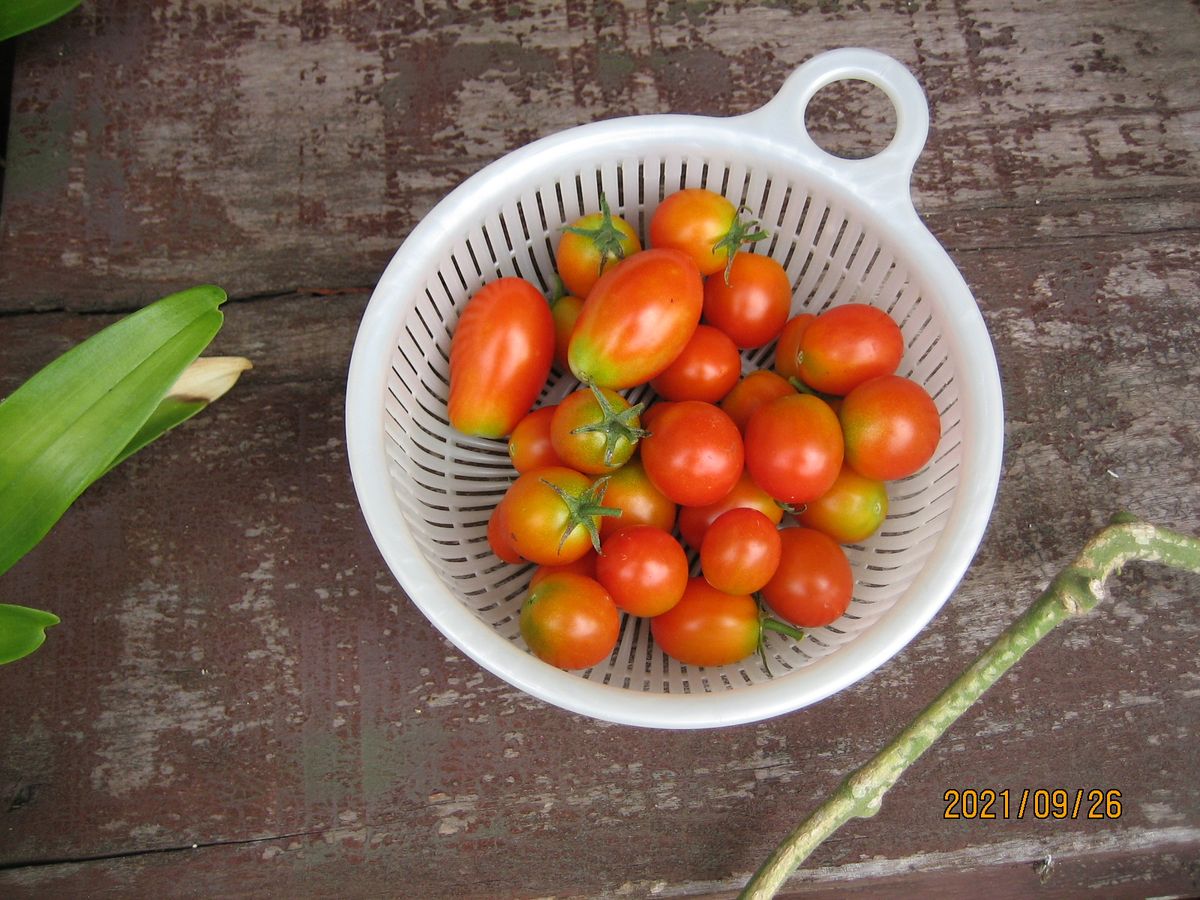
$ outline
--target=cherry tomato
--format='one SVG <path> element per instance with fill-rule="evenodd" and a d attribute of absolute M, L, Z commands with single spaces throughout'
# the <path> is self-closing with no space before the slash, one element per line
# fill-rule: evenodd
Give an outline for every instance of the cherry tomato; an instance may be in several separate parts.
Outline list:
<path fill-rule="evenodd" d="M 815 390 L 842 396 L 859 384 L 873 377 L 894 373 L 903 355 L 904 341 L 900 328 L 892 318 L 881 309 L 862 303 L 850 303 L 829 309 L 817 316 L 804 331 L 800 341 L 799 378 Z"/>
<path fill-rule="evenodd" d="M 517 551 L 512 543 L 506 518 L 507 512 L 502 499 L 493 510 L 489 518 L 486 532 L 489 545 L 495 555 L 504 562 L 512 564 L 523 562 L 523 558 Z"/>
<path fill-rule="evenodd" d="M 647 475 L 640 459 L 635 457 L 609 476 L 604 497 L 605 506 L 621 510 L 620 516 L 606 516 L 601 518 L 600 533 L 602 541 L 616 531 L 635 525 L 651 525 L 668 532 L 673 529 L 677 514 L 677 505 L 654 486 Z"/>
<path fill-rule="evenodd" d="M 845 439 L 846 461 L 861 475 L 883 481 L 904 478 L 917 472 L 932 458 L 941 437 L 941 422 L 935 403 L 922 386 L 911 380 L 897 375 L 885 375 L 867 381 L 855 388 L 844 398 L 839 416 Z"/>
<path fill-rule="evenodd" d="M 596 577 L 609 593 L 617 607 L 635 616 L 655 616 L 667 611 L 679 601 L 687 584 L 689 564 L 685 551 L 676 539 L 666 531 L 649 525 L 637 525 L 623 528 L 604 540 L 596 566 Z"/>
<path fill-rule="evenodd" d="M 603 474 L 617 469 L 631 458 L 640 438 L 647 433 L 640 428 L 640 405 L 632 407 L 624 397 L 612 390 L 593 386 L 574 391 L 558 404 L 551 422 L 551 441 L 553 449 L 567 467 L 590 474 Z"/>
<path fill-rule="evenodd" d="M 627 257 L 641 250 L 641 245 L 635 229 L 621 218 L 612 215 L 608 204 L 602 194 L 600 198 L 601 212 L 586 215 L 564 228 L 555 253 L 555 266 L 568 292 L 585 299 L 600 275 Z"/>
<path fill-rule="evenodd" d="M 741 435 L 728 415 L 714 405 L 702 401 L 687 400 L 674 402 L 655 419 L 653 432 L 641 441 L 641 457 L 646 473 L 657 488 L 674 502 L 684 505 L 701 506 L 718 501 L 732 489 L 743 469 L 744 453 Z"/>
<path fill-rule="evenodd" d="M 803 627 L 818 627 L 830 624 L 846 612 L 852 597 L 854 576 L 845 552 L 832 538 L 816 530 L 795 526 L 779 529 L 782 546 L 781 562 L 774 575 L 762 589 L 762 595 L 771 609 L 785 621 Z"/>
<path fill-rule="evenodd" d="M 523 557 L 539 565 L 563 565 L 574 561 L 599 544 L 598 519 L 603 515 L 617 514 L 615 510 L 602 507 L 603 483 L 594 483 L 587 475 L 565 467 L 548 467 L 521 474 L 508 489 L 501 502 L 506 507 L 505 522 L 512 547 Z"/>
<path fill-rule="evenodd" d="M 714 520 L 705 533 L 700 550 L 701 570 L 705 579 L 713 586 L 730 594 L 751 594 L 759 590 L 771 579 L 780 563 L 782 544 L 776 524 L 761 512 L 748 508 L 735 508 L 722 514 Z"/>
<path fill-rule="evenodd" d="M 787 320 L 791 305 L 791 283 L 781 264 L 771 257 L 738 251 L 730 266 L 728 283 L 719 273 L 706 277 L 702 319 L 727 334 L 740 349 L 764 346 L 778 336 Z"/>
<path fill-rule="evenodd" d="M 569 371 L 568 352 L 569 342 L 582 309 L 584 301 L 579 297 L 568 294 L 555 299 L 552 303 L 551 311 L 555 329 L 555 346 L 554 363 L 564 372 Z"/>
<path fill-rule="evenodd" d="M 718 666 L 735 663 L 756 652 L 759 645 L 761 633 L 760 615 L 757 603 L 749 594 L 736 595 L 723 592 L 713 587 L 701 576 L 690 578 L 680 600 L 669 611 L 650 619 L 651 633 L 657 646 L 674 659 L 689 665 Z"/>
<path fill-rule="evenodd" d="M 796 394 L 775 399 L 761 407 L 750 417 L 745 430 L 746 466 L 755 482 L 776 500 L 793 505 L 803 504 L 815 499 L 829 489 L 841 468 L 844 452 L 842 433 L 837 416 L 823 400 L 809 394 Z"/>
<path fill-rule="evenodd" d="M 620 630 L 620 614 L 608 593 L 595 579 L 572 572 L 562 572 L 549 575 L 532 588 L 523 603 L 519 617 L 519 631 L 532 652 L 540 659 L 554 666 L 570 670 L 587 668 L 596 665 L 609 657 L 616 645 Z"/>
<path fill-rule="evenodd" d="M 520 473 L 549 466 L 564 465 L 551 443 L 550 426 L 556 409 L 554 405 L 533 410 L 523 417 L 513 429 L 509 437 L 508 448 L 509 455 L 515 469 Z"/>
<path fill-rule="evenodd" d="M 703 284 L 699 271 L 688 256 L 673 249 L 651 249 L 636 253 L 602 275 L 587 296 L 569 344 L 568 357 L 572 373 L 583 383 L 619 390 L 647 382 L 666 368 L 681 353 L 699 322 L 703 299 Z"/>
<path fill-rule="evenodd" d="M 796 389 L 787 379 L 772 370 L 760 369 L 749 373 L 738 382 L 721 401 L 719 405 L 731 418 L 743 433 L 750 417 L 759 407 L 772 400 L 797 393 Z"/>
<path fill-rule="evenodd" d="M 797 519 L 803 525 L 825 533 L 841 544 L 854 544 L 863 541 L 875 532 L 886 518 L 888 507 L 887 487 L 882 481 L 865 477 L 844 464 L 831 488 L 815 500 L 809 502 Z"/>
<path fill-rule="evenodd" d="M 803 335 L 816 316 L 811 313 L 800 313 L 788 320 L 785 324 L 777 342 L 774 367 L 775 371 L 785 378 L 799 378 L 800 348 Z"/>
<path fill-rule="evenodd" d="M 674 248 L 689 254 L 703 275 L 724 271 L 728 278 L 733 256 L 744 243 L 759 240 L 767 236 L 756 223 L 743 221 L 733 203 L 715 192 L 702 188 L 690 188 L 677 191 L 664 198 L 652 215 L 649 227 L 650 244 L 657 248 Z"/>
<path fill-rule="evenodd" d="M 546 381 L 554 355 L 554 324 L 548 302 L 532 284 L 518 277 L 503 277 L 486 285 L 469 299 L 453 332 L 450 349 L 448 418 L 452 426 L 463 434 L 497 439 L 508 435 L 535 402 Z"/>
<path fill-rule="evenodd" d="M 766 516 L 776 526 L 782 521 L 783 510 L 775 500 L 753 481 L 748 471 L 743 470 L 733 488 L 723 497 L 714 503 L 702 506 L 686 506 L 679 509 L 677 520 L 681 536 L 688 545 L 697 551 L 701 549 L 704 536 L 711 523 L 718 517 L 731 509 L 744 508 L 754 509 Z"/>
<path fill-rule="evenodd" d="M 701 400 L 717 404 L 737 383 L 741 373 L 741 358 L 737 347 L 727 335 L 712 326 L 701 324 L 696 327 L 691 338 L 671 364 L 650 382 L 656 392 L 667 400 Z"/>
<path fill-rule="evenodd" d="M 569 572 L 595 578 L 598 555 L 594 548 L 589 548 L 587 552 L 574 562 L 559 566 L 537 566 L 530 578 L 529 586 L 531 589 L 551 574 Z M 603 520 L 608 522 L 608 516 Z"/>

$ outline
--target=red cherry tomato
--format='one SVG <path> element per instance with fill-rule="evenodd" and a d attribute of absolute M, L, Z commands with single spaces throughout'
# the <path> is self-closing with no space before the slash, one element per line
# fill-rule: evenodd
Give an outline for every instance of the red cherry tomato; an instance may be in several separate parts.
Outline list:
<path fill-rule="evenodd" d="M 598 545 L 598 519 L 609 511 L 600 502 L 604 487 L 595 485 L 587 475 L 565 467 L 549 467 L 524 473 L 510 486 L 501 502 L 505 507 L 504 522 L 512 548 L 523 557 L 539 565 L 562 565 L 573 562 Z"/>
<path fill-rule="evenodd" d="M 655 616 L 667 611 L 678 602 L 688 581 L 688 559 L 681 545 L 670 533 L 652 526 L 636 525 L 619 530 L 604 541 L 596 566 L 596 578 L 608 591 L 617 607 L 635 616 Z"/>
<path fill-rule="evenodd" d="M 701 570 L 705 579 L 713 586 L 730 594 L 751 594 L 761 589 L 773 576 L 780 562 L 782 544 L 776 524 L 759 511 L 747 508 L 737 508 L 725 512 L 712 522 L 704 536 L 700 551 Z"/>
<path fill-rule="evenodd" d="M 885 482 L 863 476 L 844 464 L 834 484 L 816 500 L 810 501 L 797 519 L 803 525 L 825 533 L 841 544 L 856 544 L 874 534 L 887 516 L 888 498 Z"/>
<path fill-rule="evenodd" d="M 486 285 L 470 298 L 454 330 L 450 348 L 448 418 L 455 430 L 468 435 L 493 438 L 505 437 L 531 408 L 547 380 L 554 353 L 555 328 L 549 305 L 540 292 L 529 282 L 517 277 L 503 277 Z"/>
<path fill-rule="evenodd" d="M 530 650 L 540 659 L 554 666 L 568 670 L 581 669 L 596 665 L 609 657 L 616 645 L 620 630 L 620 615 L 610 596 L 598 582 L 591 578 L 571 572 L 562 572 L 549 575 L 530 591 L 523 603 L 519 617 L 519 630 Z"/>
<path fill-rule="evenodd" d="M 699 551 L 706 531 L 715 519 L 731 509 L 742 508 L 754 509 L 766 516 L 774 525 L 779 525 L 783 516 L 783 510 L 775 500 L 753 481 L 748 472 L 743 470 L 733 488 L 723 497 L 714 503 L 702 506 L 686 506 L 679 509 L 677 520 L 681 536 L 690 547 Z"/>
<path fill-rule="evenodd" d="M 665 197 L 652 215 L 649 227 L 650 244 L 657 248 L 673 248 L 687 253 L 694 261 L 702 274 L 707 275 L 725 271 L 733 256 L 744 243 L 761 239 L 767 235 L 757 227 L 757 223 L 742 221 L 734 204 L 716 192 L 701 188 L 691 188 L 677 191 Z"/>
<path fill-rule="evenodd" d="M 903 355 L 904 341 L 900 328 L 886 312 L 870 305 L 859 303 L 851 303 L 829 309 L 819 315 L 804 331 L 800 345 L 799 378 L 815 390 L 842 396 L 859 384 L 873 377 L 894 373 Z"/>
<path fill-rule="evenodd" d="M 732 595 L 712 587 L 703 577 L 692 577 L 688 582 L 682 597 L 670 610 L 650 620 L 652 636 L 657 646 L 668 655 L 684 664 L 702 666 L 719 666 L 735 663 L 756 652 L 761 634 L 760 613 L 756 601 L 748 594 Z"/>
<path fill-rule="evenodd" d="M 532 589 L 548 576 L 556 573 L 569 572 L 595 578 L 598 555 L 594 549 L 589 548 L 587 552 L 574 562 L 559 566 L 537 566 L 530 578 L 529 588 Z"/>
<path fill-rule="evenodd" d="M 816 317 L 813 313 L 800 313 L 788 320 L 785 324 L 777 342 L 774 367 L 775 371 L 785 378 L 799 378 L 800 348 L 803 334 Z"/>
<path fill-rule="evenodd" d="M 745 430 L 746 466 L 755 482 L 775 499 L 795 506 L 815 500 L 833 484 L 842 465 L 844 452 L 841 428 L 836 415 L 823 400 L 809 394 L 796 394 L 771 401 L 758 409 L 750 418 Z"/>
<path fill-rule="evenodd" d="M 556 409 L 555 405 L 532 410 L 518 422 L 509 436 L 508 447 L 509 455 L 515 469 L 520 473 L 549 466 L 563 465 L 562 461 L 553 448 L 550 433 L 550 425 Z"/>
<path fill-rule="evenodd" d="M 741 373 L 741 357 L 735 344 L 727 335 L 712 326 L 701 324 L 696 327 L 691 338 L 671 364 L 651 381 L 651 387 L 666 400 L 701 400 L 716 404 L 737 384 Z"/>
<path fill-rule="evenodd" d="M 574 295 L 564 295 L 552 302 L 551 310 L 555 331 L 555 346 L 554 363 L 564 372 L 569 371 L 568 352 L 569 342 L 582 309 L 584 300 Z"/>
<path fill-rule="evenodd" d="M 762 589 L 762 596 L 773 611 L 785 621 L 803 627 L 818 627 L 830 624 L 846 612 L 852 597 L 854 578 L 850 564 L 842 548 L 831 537 L 812 529 L 797 526 L 780 529 L 779 534 L 782 544 L 781 562 L 774 575 Z"/>
<path fill-rule="evenodd" d="M 763 369 L 750 372 L 730 390 L 719 405 L 731 418 L 743 433 L 750 417 L 759 407 L 772 400 L 797 393 L 796 388 L 786 379 L 774 371 Z"/>
<path fill-rule="evenodd" d="M 620 516 L 606 516 L 601 518 L 600 533 L 602 541 L 617 531 L 635 525 L 651 525 L 668 532 L 673 529 L 677 514 L 677 505 L 654 486 L 647 475 L 640 459 L 635 457 L 609 476 L 603 500 L 605 506 L 620 510 Z"/>
<path fill-rule="evenodd" d="M 763 346 L 778 337 L 788 317 L 791 305 L 791 283 L 781 264 L 771 257 L 739 251 L 733 258 L 727 283 L 721 272 L 706 277 L 702 320 L 714 326 L 730 337 L 737 347 L 745 349 Z"/>
<path fill-rule="evenodd" d="M 683 350 L 699 322 L 703 298 L 702 277 L 690 257 L 673 249 L 651 249 L 636 253 L 601 276 L 587 296 L 569 344 L 568 357 L 572 373 L 582 382 L 618 390 L 647 382 L 666 368 Z"/>
<path fill-rule="evenodd" d="M 936 405 L 925 389 L 912 380 L 896 375 L 886 375 L 864 382 L 844 397 L 839 416 L 845 438 L 846 460 L 855 471 L 866 477 L 884 481 L 903 478 L 918 472 L 933 457 L 941 437 L 941 422 Z"/>
<path fill-rule="evenodd" d="M 745 463 L 741 435 L 728 415 L 712 404 L 701 401 L 686 400 L 674 402 L 655 419 L 653 432 L 641 441 L 641 458 L 648 477 L 662 493 L 678 504 L 700 506 L 715 502 L 725 496 L 736 483 Z"/>
<path fill-rule="evenodd" d="M 583 216 L 564 229 L 555 253 L 556 270 L 570 294 L 585 298 L 601 275 L 627 257 L 642 249 L 635 229 L 619 217 L 613 216 L 605 198 L 600 196 L 601 211 Z"/>
<path fill-rule="evenodd" d="M 553 449 L 567 467 L 590 474 L 604 474 L 614 471 L 630 459 L 645 432 L 640 428 L 639 407 L 631 407 L 627 400 L 617 392 L 593 386 L 575 391 L 558 404 L 551 422 L 551 441 Z"/>

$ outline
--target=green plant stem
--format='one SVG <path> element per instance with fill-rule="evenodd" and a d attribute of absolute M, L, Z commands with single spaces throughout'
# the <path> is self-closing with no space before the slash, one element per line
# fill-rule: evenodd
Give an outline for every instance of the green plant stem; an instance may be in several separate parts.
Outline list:
<path fill-rule="evenodd" d="M 1103 598 L 1106 579 L 1130 561 L 1156 562 L 1194 572 L 1200 572 L 1200 539 L 1119 514 L 1088 542 L 1075 561 L 1055 577 L 1029 608 L 996 639 L 963 674 L 954 681 L 872 759 L 845 779 L 836 792 L 780 843 L 747 884 L 740 896 L 745 900 L 772 897 L 796 868 L 829 836 L 850 819 L 872 817 L 881 807 L 883 795 L 895 784 L 901 775 L 993 684 L 1054 627 L 1066 619 L 1089 611 Z"/>

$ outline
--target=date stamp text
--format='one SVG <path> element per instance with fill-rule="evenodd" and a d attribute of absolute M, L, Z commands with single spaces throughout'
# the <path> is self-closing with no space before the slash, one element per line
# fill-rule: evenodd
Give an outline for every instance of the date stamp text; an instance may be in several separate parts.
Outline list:
<path fill-rule="evenodd" d="M 1018 790 L 1002 789 L 951 788 L 944 792 L 943 801 L 946 805 L 943 814 L 943 819 L 988 820 L 998 819 L 1079 820 L 1116 820 L 1122 816 L 1122 796 L 1120 790 L 1095 788 L 1022 789 Z"/>

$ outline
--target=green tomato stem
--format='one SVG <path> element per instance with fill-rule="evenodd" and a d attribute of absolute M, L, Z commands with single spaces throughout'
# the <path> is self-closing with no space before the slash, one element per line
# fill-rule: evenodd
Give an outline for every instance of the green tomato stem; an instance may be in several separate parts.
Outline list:
<path fill-rule="evenodd" d="M 599 421 L 580 426 L 572 430 L 571 434 L 582 434 L 596 432 L 603 434 L 605 442 L 604 449 L 604 465 L 610 467 L 614 466 L 614 455 L 621 440 L 625 440 L 631 447 L 635 447 L 640 439 L 649 435 L 649 432 L 641 428 L 639 417 L 645 406 L 644 402 L 629 406 L 618 412 L 602 389 L 589 382 L 588 386 L 591 390 L 599 407 L 601 417 Z"/>
<path fill-rule="evenodd" d="M 594 549 L 599 553 L 600 547 L 599 530 L 594 519 L 599 516 L 621 516 L 622 509 L 603 506 L 601 502 L 610 476 L 603 476 L 592 483 L 589 489 L 577 495 L 573 495 L 560 486 L 544 478 L 540 480 L 554 491 L 568 508 L 568 518 L 559 542 L 558 548 L 559 552 L 577 527 L 583 527 L 587 531 Z"/>
<path fill-rule="evenodd" d="M 1120 513 L 1086 545 L 1075 561 L 1054 578 L 1032 605 L 904 729 L 863 766 L 849 775 L 835 793 L 785 838 L 752 877 L 740 895 L 743 900 L 771 898 L 811 852 L 850 818 L 867 818 L 879 811 L 884 793 L 896 783 L 901 775 L 995 682 L 1052 629 L 1067 618 L 1087 613 L 1103 598 L 1106 579 L 1130 561 L 1156 562 L 1200 574 L 1200 539 L 1152 525 Z"/>
<path fill-rule="evenodd" d="M 769 233 L 760 227 L 759 221 L 752 219 L 743 219 L 739 211 L 735 215 L 734 219 L 729 229 L 713 246 L 713 253 L 718 254 L 723 251 L 727 254 L 727 260 L 724 272 L 724 281 L 727 287 L 730 283 L 730 275 L 734 257 L 743 244 L 755 242 L 769 237 Z"/>
<path fill-rule="evenodd" d="M 609 204 L 602 192 L 599 198 L 602 218 L 600 224 L 593 228 L 586 228 L 573 225 L 563 226 L 562 230 L 591 240 L 600 257 L 597 274 L 601 274 L 605 271 L 610 259 L 618 261 L 625 259 L 625 251 L 623 243 L 627 236 L 615 226 Z"/>

